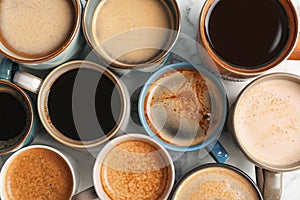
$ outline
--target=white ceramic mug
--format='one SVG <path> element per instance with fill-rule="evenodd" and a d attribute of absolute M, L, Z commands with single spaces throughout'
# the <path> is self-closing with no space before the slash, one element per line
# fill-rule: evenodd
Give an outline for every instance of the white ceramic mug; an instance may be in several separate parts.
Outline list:
<path fill-rule="evenodd" d="M 71 157 L 69 157 L 63 153 L 52 147 L 47 146 L 43 145 L 32 145 L 27 147 L 26 147 L 16 152 L 11 156 L 8 159 L 3 166 L 1 170 L 0 179 L 0 191 L 1 199 L 3 200 L 7 200 L 11 199 L 8 196 L 6 186 L 7 188 L 8 183 L 7 178 L 6 178 L 8 170 L 17 166 L 12 166 L 13 162 L 15 161 L 18 156 L 22 156 L 23 153 L 29 150 L 39 149 L 48 150 L 52 153 L 55 153 L 52 155 L 57 155 L 61 162 L 61 159 L 64 163 L 65 161 L 64 166 L 67 166 L 68 169 L 65 170 L 65 172 L 71 172 L 72 186 L 72 191 L 69 191 L 72 197 L 76 191 L 78 187 L 78 181 L 76 173 L 75 165 Z M 35 177 L 33 176 L 29 176 L 23 175 L 18 177 L 20 181 L 16 184 L 19 184 L 24 179 L 30 177 Z M 26 166 L 26 160 L 28 159 L 26 156 L 22 158 L 22 164 L 23 162 Z M 47 176 L 48 174 L 47 173 L 51 171 L 44 170 L 43 175 Z M 39 167 L 42 167 L 43 162 L 39 163 Z M 50 176 L 50 180 L 49 182 L 53 184 L 53 183 Z M 42 187 L 37 189 L 40 190 L 45 189 Z M 33 174 L 34 169 L 30 169 L 26 171 L 28 171 L 32 170 Z M 33 184 L 36 183 L 33 179 L 32 182 Z M 40 186 L 37 182 L 38 186 L 36 187 L 40 187 Z M 24 192 L 23 190 L 20 192 Z M 55 163 L 50 163 L 53 164 Z"/>

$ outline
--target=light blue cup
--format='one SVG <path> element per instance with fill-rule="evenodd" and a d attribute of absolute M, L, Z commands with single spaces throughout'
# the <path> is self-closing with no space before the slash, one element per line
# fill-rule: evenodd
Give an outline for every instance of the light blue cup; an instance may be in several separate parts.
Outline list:
<path fill-rule="evenodd" d="M 175 151 L 184 152 L 199 150 L 204 148 L 208 150 L 212 156 L 217 162 L 222 163 L 226 162 L 229 157 L 228 153 L 218 141 L 218 139 L 223 129 L 227 116 L 228 105 L 226 92 L 221 81 L 212 73 L 206 69 L 198 66 L 195 68 L 191 63 L 183 62 L 169 65 L 155 72 L 147 81 L 143 87 L 139 96 L 138 109 L 139 116 L 141 123 L 148 135 L 156 140 L 168 149 Z M 206 93 L 201 93 L 201 87 L 197 86 L 198 89 L 189 91 L 198 91 L 190 94 L 195 94 L 194 99 L 199 99 L 199 94 L 208 94 L 206 99 L 207 104 L 195 103 L 191 103 L 191 99 L 187 95 L 180 100 L 182 94 L 189 88 L 193 88 L 193 84 L 185 80 L 187 76 L 178 72 L 183 70 L 193 72 L 198 71 L 204 83 Z M 210 108 L 208 113 L 202 115 L 202 105 L 208 105 Z M 197 114 L 192 118 L 192 114 L 195 110 Z M 168 135 L 161 132 L 168 132 Z M 196 80 L 200 80 L 197 75 Z M 171 98 L 176 98 L 176 100 L 171 100 Z M 202 128 L 204 123 L 206 128 Z M 197 107 L 192 105 L 201 105 Z M 206 123 L 203 119 L 208 120 Z M 179 84 L 181 88 L 179 89 Z"/>
<path fill-rule="evenodd" d="M 28 94 L 26 93 L 20 88 L 12 82 L 13 77 L 14 73 L 18 70 L 18 66 L 10 60 L 6 58 L 3 58 L 0 65 L 0 93 L 4 92 L 9 93 L 18 98 L 20 102 L 21 102 L 25 105 L 24 107 L 28 116 L 28 124 L 21 133 L 13 138 L 4 141 L 0 141 L 0 155 L 10 153 L 16 151 L 25 146 L 31 143 L 35 136 L 37 132 L 37 120 L 36 113 L 31 100 Z M 0 126 L 0 134 L 5 134 L 2 130 Z M 18 123 L 18 119 L 16 118 L 14 123 Z"/>

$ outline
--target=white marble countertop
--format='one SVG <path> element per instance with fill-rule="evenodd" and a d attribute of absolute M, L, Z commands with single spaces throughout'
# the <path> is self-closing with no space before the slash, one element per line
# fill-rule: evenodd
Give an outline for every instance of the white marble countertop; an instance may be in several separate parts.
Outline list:
<path fill-rule="evenodd" d="M 197 53 L 194 39 L 195 39 L 197 32 L 197 27 L 198 19 L 204 0 L 178 0 L 182 16 L 182 33 L 180 38 L 174 48 L 177 54 L 180 55 L 187 60 L 199 65 L 203 65 Z M 97 154 L 103 145 L 96 149 L 90 150 L 77 150 L 66 147 L 58 143 L 48 135 L 42 127 L 40 127 L 40 132 L 36 139 L 33 142 L 33 144 L 46 144 L 54 147 L 72 156 L 77 164 L 77 169 L 79 173 L 80 184 L 78 190 L 80 191 L 91 186 L 92 186 L 92 168 Z M 177 179 L 185 173 L 194 167 L 206 163 L 214 162 L 212 158 L 203 150 L 194 152 L 186 153 L 182 155 L 174 152 L 170 152 L 175 164 Z M 236 166 L 248 174 L 251 178 L 255 180 L 254 165 L 245 158 L 239 149 L 232 136 L 229 132 L 224 131 L 220 138 L 221 143 L 222 143 L 231 156 L 227 163 Z M 282 200 L 296 200 L 300 199 L 300 192 L 299 188 L 300 184 L 300 170 L 296 171 L 284 173 L 283 184 L 283 189 Z M 238 83 L 230 82 L 223 80 L 228 96 L 230 106 L 234 102 L 237 95 L 244 86 L 248 84 L 250 80 Z M 286 61 L 279 66 L 270 71 L 281 71 L 294 73 L 300 75 L 300 61 Z M 132 113 L 133 118 L 131 119 L 127 128 L 127 132 L 132 132 L 145 133 L 142 127 L 135 121 L 136 113 Z M 129 76 L 121 78 L 128 86 L 129 84 L 130 94 L 133 94 L 135 88 L 130 87 L 135 84 L 136 76 L 134 79 Z M 48 71 L 42 72 L 31 71 L 26 69 L 23 69 L 41 76 L 47 75 Z M 144 74 L 140 74 L 139 77 L 142 82 L 144 80 L 149 76 Z M 168 62 L 177 62 L 180 60 L 175 56 Z M 300 4 L 300 0 L 294 0 L 296 4 Z M 2 156 L 4 160 L 10 155 Z M 89 50 L 88 46 L 85 51 Z"/>

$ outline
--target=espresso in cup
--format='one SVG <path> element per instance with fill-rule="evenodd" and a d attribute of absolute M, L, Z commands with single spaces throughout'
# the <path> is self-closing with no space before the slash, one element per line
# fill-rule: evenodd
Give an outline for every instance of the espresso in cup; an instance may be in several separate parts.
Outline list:
<path fill-rule="evenodd" d="M 153 82 L 148 91 L 145 98 L 145 106 L 144 110 L 146 121 L 153 132 L 164 141 L 175 146 L 192 146 L 201 143 L 209 136 L 208 129 L 210 125 L 211 107 L 211 95 L 205 78 L 197 70 L 191 69 L 178 69 L 164 74 Z"/>
<path fill-rule="evenodd" d="M 93 147 L 107 140 L 116 134 L 124 128 L 129 117 L 129 100 L 126 88 L 120 80 L 110 71 L 104 67 L 91 62 L 78 60 L 68 62 L 58 67 L 50 73 L 47 76 L 43 82 L 36 77 L 25 72 L 17 72 L 14 77 L 14 82 L 20 86 L 25 88 L 38 94 L 37 106 L 39 115 L 42 123 L 49 134 L 58 141 L 64 144 L 72 147 L 83 148 Z M 31 81 L 27 81 L 29 78 Z"/>
<path fill-rule="evenodd" d="M 62 133 L 69 138 L 80 141 L 89 141 L 97 139 L 104 136 L 117 127 L 117 122 L 121 116 L 122 104 L 122 98 L 120 93 L 116 87 L 114 80 L 98 71 L 91 69 L 81 69 L 77 68 L 69 71 L 61 75 L 51 86 L 48 96 L 48 109 L 49 117 L 54 126 Z M 94 102 L 94 110 L 89 110 L 92 112 L 94 111 L 98 121 L 98 123 L 94 123 L 91 119 L 91 116 L 86 105 Z M 88 90 L 95 91 L 94 98 L 90 92 L 83 92 Z M 78 97 L 76 97 L 76 93 L 78 91 Z M 79 115 L 77 120 L 75 115 Z M 75 100 L 80 97 L 82 99 Z"/>
<path fill-rule="evenodd" d="M 125 199 L 167 199 L 172 187 L 174 180 L 174 167 L 171 158 L 165 149 L 149 137 L 138 134 L 128 134 L 116 138 L 109 143 L 102 149 L 97 158 L 94 168 L 94 186 L 100 199 L 116 199 L 120 200 Z"/>
<path fill-rule="evenodd" d="M 193 170 L 180 181 L 173 194 L 172 197 L 173 200 L 180 200 L 184 199 L 189 200 L 203 199 L 212 200 L 216 199 L 231 200 L 235 199 L 254 200 L 258 200 L 262 199 L 262 198 L 257 188 L 248 176 L 234 168 L 230 166 L 224 165 L 206 165 Z"/>
<path fill-rule="evenodd" d="M 50 149 L 42 148 L 31 148 L 24 151 L 19 154 L 12 160 L 4 173 L 4 179 L 5 195 L 6 199 L 10 200 L 33 199 L 44 199 L 42 198 L 57 200 L 63 200 L 70 199 L 73 192 L 74 182 L 72 172 L 67 162 L 58 154 Z"/>
<path fill-rule="evenodd" d="M 235 78 L 245 78 L 258 75 L 271 68 L 277 65 L 287 58 L 293 51 L 297 43 L 298 29 L 298 16 L 295 8 L 292 2 L 288 0 L 281 0 L 277 1 L 269 0 L 262 1 L 258 0 L 208 0 L 204 5 L 200 16 L 199 29 L 199 43 L 202 44 L 198 46 L 199 53 L 203 60 L 212 68 L 216 67 L 222 75 L 229 76 Z"/>
<path fill-rule="evenodd" d="M 30 129 L 32 119 L 31 116 L 31 109 L 30 104 L 27 100 L 22 94 L 17 92 L 13 87 L 9 87 L 5 81 L 0 81 L 0 140 L 0 149 L 11 148 L 21 142 L 22 140 Z"/>

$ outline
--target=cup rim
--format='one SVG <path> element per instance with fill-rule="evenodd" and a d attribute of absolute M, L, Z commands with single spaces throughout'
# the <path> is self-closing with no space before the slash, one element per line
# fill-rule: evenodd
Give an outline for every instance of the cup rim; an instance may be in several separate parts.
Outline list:
<path fill-rule="evenodd" d="M 5 197 L 7 197 L 5 189 L 5 178 L 8 168 L 12 162 L 17 156 L 21 154 L 25 151 L 32 149 L 36 149 L 40 148 L 49 150 L 55 153 L 61 157 L 65 162 L 68 166 L 70 170 L 72 175 L 73 185 L 71 196 L 75 194 L 77 185 L 76 184 L 76 180 L 75 171 L 69 159 L 61 152 L 53 147 L 45 145 L 38 145 L 34 144 L 36 145 L 31 145 L 23 148 L 12 154 L 5 162 L 1 169 L 0 174 L 0 195 L 1 199 L 8 199 Z"/>
<path fill-rule="evenodd" d="M 184 183 L 185 180 L 195 173 L 196 173 L 202 170 L 210 168 L 219 168 L 228 169 L 233 171 L 244 177 L 253 187 L 255 190 L 260 200 L 263 200 L 263 197 L 261 192 L 258 186 L 247 173 L 236 167 L 232 165 L 223 163 L 207 163 L 202 165 L 201 165 L 194 168 L 189 171 L 180 178 L 173 188 L 173 189 L 170 195 L 170 199 L 174 199 L 173 198 L 181 184 Z"/>
<path fill-rule="evenodd" d="M 107 195 L 103 189 L 102 190 L 102 186 L 99 176 L 100 178 L 100 172 L 101 162 L 105 157 L 109 151 L 115 147 L 115 145 L 128 140 L 145 140 L 148 142 L 155 144 L 159 149 L 159 150 L 163 155 L 163 156 L 170 165 L 171 169 L 171 176 L 170 185 L 167 192 L 165 198 L 164 196 L 164 200 L 166 200 L 170 194 L 174 184 L 175 180 L 175 168 L 171 157 L 167 150 L 160 144 L 156 141 L 148 136 L 138 133 L 127 133 L 125 134 L 115 138 L 105 145 L 98 154 L 95 161 L 93 168 L 93 179 L 94 187 L 98 197 L 102 198 L 109 199 Z"/>
<path fill-rule="evenodd" d="M 3 50 L 0 47 L 0 53 L 11 59 L 21 63 L 36 63 L 36 64 L 48 61 L 58 56 L 59 55 L 68 48 L 78 33 L 81 25 L 81 12 L 82 14 L 81 4 L 80 0 L 69 0 L 73 3 L 75 14 L 75 23 L 72 31 L 70 35 L 63 45 L 59 48 L 57 49 L 53 52 L 48 55 L 36 58 L 27 58 L 23 57 L 15 56 L 11 54 L 11 51 L 7 52 Z"/>
<path fill-rule="evenodd" d="M 227 96 L 225 92 L 225 89 L 220 79 L 207 69 L 201 67 L 195 68 L 194 64 L 186 62 L 178 62 L 180 63 L 171 64 L 160 69 L 153 74 L 151 76 L 145 83 L 140 93 L 138 103 L 138 110 L 139 118 L 143 127 L 149 136 L 154 139 L 160 143 L 166 148 L 174 151 L 185 152 L 197 150 L 201 149 L 211 144 L 216 141 L 220 135 L 224 127 L 227 116 L 227 108 L 228 104 L 227 100 Z M 212 81 L 217 88 L 223 98 L 222 105 L 223 103 L 221 112 L 222 114 L 220 124 L 216 130 L 210 136 L 200 143 L 190 146 L 178 146 L 170 144 L 160 139 L 151 129 L 147 122 L 145 117 L 144 106 L 145 98 L 150 87 L 155 80 L 171 70 L 175 70 L 178 69 L 195 69 L 200 73 L 205 75 L 205 77 Z"/>
<path fill-rule="evenodd" d="M 97 50 L 97 46 L 95 49 L 95 45 L 93 41 L 93 40 L 88 32 L 87 24 L 87 16 L 90 11 L 90 6 L 92 3 L 91 1 L 87 1 L 86 5 L 83 12 L 82 22 L 83 32 L 87 42 L 89 46 L 96 55 L 104 62 L 109 64 L 109 67 L 113 68 L 117 70 L 122 69 L 120 70 L 133 69 L 146 69 L 154 65 L 165 62 L 164 61 L 164 60 L 168 55 L 178 39 L 182 24 L 181 15 L 180 11 L 179 6 L 176 0 L 170 0 L 170 1 L 174 7 L 175 12 L 176 12 L 177 20 L 174 20 L 174 25 L 175 29 L 171 29 L 172 31 L 176 31 L 176 35 L 173 40 L 172 40 L 168 46 L 167 50 L 157 56 L 152 60 L 148 61 L 142 63 L 134 64 L 119 62 L 115 62 L 115 60 L 110 58 L 109 56 L 104 56 L 100 53 Z M 99 4 L 102 1 L 104 0 L 99 0 Z"/>
<path fill-rule="evenodd" d="M 278 0 L 278 2 L 283 8 L 284 12 L 288 14 L 289 11 L 285 10 L 282 2 L 286 3 L 285 7 L 288 7 L 291 13 L 291 17 L 287 16 L 289 22 L 292 22 L 294 31 L 289 35 L 290 39 L 288 39 L 282 52 L 272 61 L 270 63 L 262 64 L 263 66 L 253 69 L 243 69 L 236 67 L 232 66 L 232 64 L 219 56 L 213 49 L 209 42 L 205 32 L 206 28 L 205 27 L 205 21 L 207 17 L 207 13 L 211 7 L 215 2 L 215 0 L 207 0 L 204 4 L 200 13 L 198 24 L 198 39 L 204 48 L 208 53 L 215 63 L 222 68 L 221 71 L 225 71 L 235 77 L 250 77 L 257 76 L 281 63 L 285 60 L 291 55 L 297 44 L 297 40 L 300 38 L 300 34 L 298 29 L 299 27 L 299 20 L 298 11 L 290 0 Z M 291 29 L 291 25 L 289 25 L 289 29 Z M 293 20 L 290 18 L 293 17 Z M 226 73 L 223 74 L 226 75 Z"/>
<path fill-rule="evenodd" d="M 12 88 L 20 94 L 24 99 L 28 107 L 30 116 L 30 125 L 26 133 L 23 138 L 14 145 L 14 146 L 3 151 L 0 151 L 0 155 L 10 153 L 8 152 L 13 152 L 21 148 L 22 146 L 29 137 L 31 132 L 32 132 L 34 121 L 34 112 L 33 107 L 28 95 L 19 87 L 13 83 L 9 81 L 5 80 L 0 80 L 0 84 L 8 85 L 8 86 Z"/>
<path fill-rule="evenodd" d="M 298 169 L 300 169 L 300 160 L 295 163 L 290 164 L 286 165 L 275 165 L 269 164 L 260 160 L 259 158 L 255 158 L 245 147 L 240 140 L 239 134 L 236 129 L 235 122 L 235 113 L 238 108 L 240 102 L 243 97 L 247 94 L 248 90 L 259 83 L 274 79 L 275 78 L 280 78 L 275 80 L 293 80 L 291 81 L 295 82 L 297 81 L 300 85 L 300 76 L 298 76 L 294 74 L 283 72 L 273 72 L 275 73 L 266 74 L 256 79 L 251 82 L 242 90 L 238 96 L 233 108 L 232 119 L 232 125 L 233 133 L 235 140 L 239 146 L 244 155 L 252 162 L 257 166 L 270 171 L 277 172 L 283 172 L 292 171 Z"/>
<path fill-rule="evenodd" d="M 72 147 L 81 149 L 94 147 L 101 144 L 105 142 L 111 138 L 119 132 L 126 123 L 126 113 L 129 108 L 129 105 L 127 101 L 126 86 L 119 80 L 117 76 L 108 69 L 100 65 L 93 62 L 81 60 L 73 60 L 65 63 L 59 66 L 49 73 L 43 82 L 41 86 L 37 101 L 37 106 L 40 119 L 44 127 L 51 136 L 56 140 L 64 145 Z M 104 75 L 111 79 L 111 80 L 116 86 L 121 97 L 122 102 L 121 113 L 117 122 L 114 128 L 110 130 L 109 134 L 108 134 L 103 138 L 98 138 L 94 140 L 85 141 L 75 140 L 68 137 L 61 133 L 54 125 L 51 121 L 50 118 L 47 107 L 47 105 L 49 90 L 57 79 L 62 75 L 67 72 L 74 69 L 80 69 L 82 68 L 86 68 L 95 70 L 100 72 Z"/>

